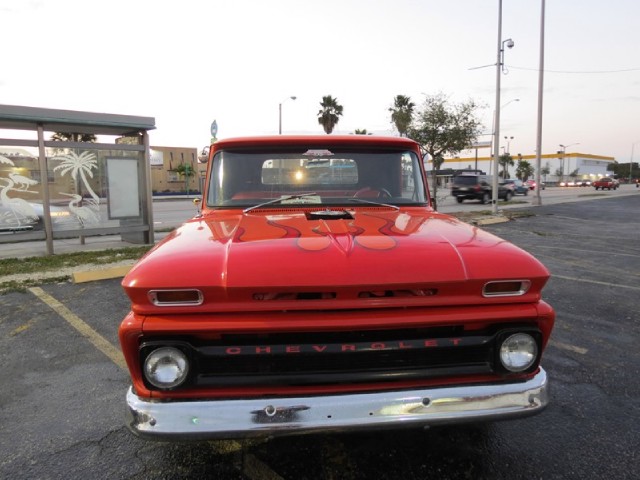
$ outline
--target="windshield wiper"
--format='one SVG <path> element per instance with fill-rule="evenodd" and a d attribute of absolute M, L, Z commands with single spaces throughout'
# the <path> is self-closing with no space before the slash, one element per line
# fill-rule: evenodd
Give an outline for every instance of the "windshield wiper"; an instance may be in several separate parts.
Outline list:
<path fill-rule="evenodd" d="M 391 208 L 396 210 L 400 210 L 401 209 L 397 205 L 393 205 L 385 203 L 378 202 L 367 200 L 360 198 L 350 198 L 349 201 L 370 204 L 378 206 L 382 206 Z"/>
<path fill-rule="evenodd" d="M 264 202 L 247 208 L 243 210 L 243 213 L 247 213 L 253 210 L 269 205 L 285 201 L 303 198 L 308 196 L 312 196 L 316 195 L 316 192 L 311 192 L 307 193 L 303 193 L 287 195 Z"/>

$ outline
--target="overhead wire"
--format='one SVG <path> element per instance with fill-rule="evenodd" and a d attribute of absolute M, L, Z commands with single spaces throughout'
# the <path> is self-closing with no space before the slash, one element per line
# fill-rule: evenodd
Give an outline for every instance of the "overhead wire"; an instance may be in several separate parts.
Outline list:
<path fill-rule="evenodd" d="M 621 73 L 625 73 L 629 72 L 640 71 L 640 67 L 634 68 L 611 70 L 593 70 L 587 71 L 555 70 L 551 70 L 545 69 L 544 72 L 547 73 L 574 74 L 598 74 Z M 520 67 L 509 65 L 508 64 L 508 68 L 518 70 L 533 71 L 537 72 L 540 70 L 536 68 Z"/>

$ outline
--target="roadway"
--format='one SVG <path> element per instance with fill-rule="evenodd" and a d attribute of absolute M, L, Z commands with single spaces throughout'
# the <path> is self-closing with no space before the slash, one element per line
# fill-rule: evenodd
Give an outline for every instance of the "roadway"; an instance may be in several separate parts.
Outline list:
<path fill-rule="evenodd" d="M 596 191 L 591 187 L 550 187 L 541 191 L 542 205 L 549 205 L 586 200 L 616 197 L 624 195 L 640 194 L 640 190 L 633 185 L 622 185 L 618 190 L 608 191 Z M 173 198 L 165 200 L 156 199 L 153 206 L 154 216 L 154 228 L 160 232 L 175 228 L 187 219 L 193 217 L 197 211 L 192 199 L 178 199 Z M 491 210 L 491 204 L 484 205 L 479 202 L 466 200 L 462 204 L 458 204 L 453 196 L 448 194 L 450 190 L 441 188 L 437 191 L 438 203 L 438 211 L 445 213 L 484 211 Z M 517 195 L 511 201 L 506 203 L 501 199 L 498 203 L 498 210 L 531 207 L 535 192 L 531 191 L 529 195 Z"/>

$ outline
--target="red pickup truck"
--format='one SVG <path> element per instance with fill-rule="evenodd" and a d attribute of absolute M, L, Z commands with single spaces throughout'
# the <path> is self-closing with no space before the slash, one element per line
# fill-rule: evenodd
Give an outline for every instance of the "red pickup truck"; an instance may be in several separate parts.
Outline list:
<path fill-rule="evenodd" d="M 201 213 L 170 234 L 139 261 L 122 282 L 132 308 L 120 326 L 119 337 L 133 383 L 126 395 L 129 429 L 143 438 L 166 440 L 229 438 L 372 428 L 393 428 L 514 418 L 539 413 L 549 401 L 547 374 L 539 364 L 554 324 L 555 311 L 540 298 L 550 273 L 539 261 L 514 245 L 432 208 L 419 144 L 406 138 L 326 135 L 257 137 L 220 140 L 211 146 Z"/>
<path fill-rule="evenodd" d="M 609 190 L 615 190 L 619 187 L 619 183 L 616 179 L 609 177 L 603 177 L 593 182 L 594 189 L 596 190 L 600 189 L 604 190 L 605 188 Z"/>

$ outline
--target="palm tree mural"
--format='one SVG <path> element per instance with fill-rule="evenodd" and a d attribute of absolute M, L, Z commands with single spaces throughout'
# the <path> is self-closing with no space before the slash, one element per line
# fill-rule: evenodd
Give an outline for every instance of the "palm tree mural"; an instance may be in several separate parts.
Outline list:
<path fill-rule="evenodd" d="M 97 159 L 95 154 L 88 151 L 84 151 L 79 155 L 74 151 L 54 157 L 52 160 L 61 162 L 61 164 L 53 168 L 54 172 L 59 171 L 63 176 L 70 173 L 77 185 L 78 176 L 91 196 L 92 200 L 88 202 L 87 208 L 93 209 L 96 213 L 95 219 L 98 220 L 99 202 L 99 198 L 88 182 L 87 177 L 93 178 L 93 170 L 98 168 L 98 164 Z"/>
<path fill-rule="evenodd" d="M 391 112 L 391 120 L 401 136 L 406 136 L 407 132 L 412 120 L 415 104 L 411 102 L 410 96 L 398 95 L 394 99 L 394 106 L 388 110 Z"/>
<path fill-rule="evenodd" d="M 342 116 L 343 106 L 339 105 L 336 98 L 329 95 L 327 96 L 323 96 L 322 101 L 320 104 L 322 108 L 318 111 L 318 123 L 323 126 L 324 131 L 328 134 L 331 134 L 333 130 L 339 121 L 339 117 Z"/>

